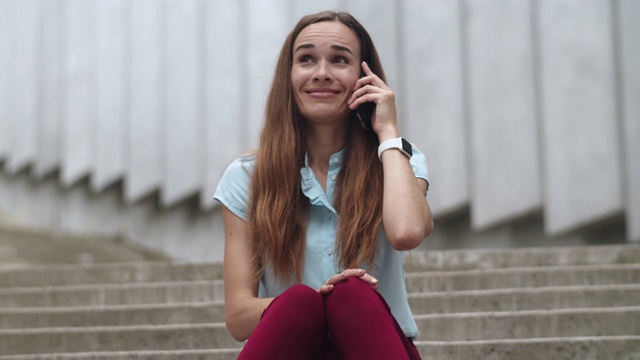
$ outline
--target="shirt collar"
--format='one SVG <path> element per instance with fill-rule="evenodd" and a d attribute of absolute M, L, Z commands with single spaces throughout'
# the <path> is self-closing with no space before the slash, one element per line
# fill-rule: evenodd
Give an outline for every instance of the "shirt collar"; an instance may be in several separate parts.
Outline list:
<path fill-rule="evenodd" d="M 312 205 L 324 206 L 337 215 L 337 213 L 332 204 L 332 201 L 326 196 L 329 195 L 332 199 L 333 188 L 329 189 L 329 179 L 327 182 L 327 189 L 329 194 L 326 194 L 312 170 L 309 166 L 308 154 L 305 154 L 305 165 L 300 171 L 302 179 L 302 190 L 304 195 L 308 197 Z M 331 155 L 329 161 L 329 178 L 334 175 L 337 175 L 340 169 L 346 149 L 343 149 Z"/>

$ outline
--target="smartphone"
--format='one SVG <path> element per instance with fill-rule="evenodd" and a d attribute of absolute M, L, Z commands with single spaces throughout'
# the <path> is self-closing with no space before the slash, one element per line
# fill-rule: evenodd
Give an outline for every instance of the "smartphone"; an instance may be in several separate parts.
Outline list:
<path fill-rule="evenodd" d="M 356 116 L 365 130 L 372 130 L 371 122 L 373 114 L 375 110 L 375 103 L 371 102 L 367 102 L 358 106 L 355 111 L 356 112 Z M 361 78 L 365 76 L 364 72 L 362 70 L 360 76 Z"/>

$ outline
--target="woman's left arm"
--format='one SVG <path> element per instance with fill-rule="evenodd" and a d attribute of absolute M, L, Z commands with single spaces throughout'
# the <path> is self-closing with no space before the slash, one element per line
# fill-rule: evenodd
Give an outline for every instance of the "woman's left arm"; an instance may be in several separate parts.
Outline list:
<path fill-rule="evenodd" d="M 394 249 L 401 251 L 411 250 L 419 246 L 422 242 L 433 230 L 433 223 L 430 208 L 426 198 L 427 182 L 423 179 L 416 179 L 408 159 L 403 153 L 396 149 L 383 152 L 382 157 L 384 177 L 383 196 L 383 218 L 384 230 L 390 243 Z"/>
<path fill-rule="evenodd" d="M 390 149 L 382 153 L 381 158 L 383 165 L 384 178 L 383 197 L 383 223 L 385 232 L 389 241 L 394 249 L 402 251 L 414 249 L 433 231 L 433 223 L 430 208 L 426 198 L 427 182 L 422 179 L 417 179 L 414 174 L 408 158 L 399 149 Z M 376 104 L 376 108 L 372 121 L 372 126 L 379 138 L 380 144 L 386 140 L 399 137 L 394 93 L 381 79 L 370 70 L 367 64 L 363 62 L 362 69 L 366 75 L 357 81 L 349 105 L 352 110 L 366 102 L 372 102 Z"/>

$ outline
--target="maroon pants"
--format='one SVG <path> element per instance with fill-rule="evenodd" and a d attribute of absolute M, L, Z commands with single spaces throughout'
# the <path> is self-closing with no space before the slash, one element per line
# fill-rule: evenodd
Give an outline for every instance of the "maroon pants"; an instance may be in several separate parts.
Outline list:
<path fill-rule="evenodd" d="M 417 349 L 411 340 L 407 338 L 392 315 L 388 306 L 380 294 L 363 281 L 355 278 L 351 278 L 335 285 L 331 293 L 325 296 L 320 295 L 317 291 L 305 285 L 294 285 L 273 300 L 263 313 L 260 321 L 238 358 L 246 360 L 261 359 L 303 359 L 342 359 L 346 360 L 371 359 L 420 359 Z"/>

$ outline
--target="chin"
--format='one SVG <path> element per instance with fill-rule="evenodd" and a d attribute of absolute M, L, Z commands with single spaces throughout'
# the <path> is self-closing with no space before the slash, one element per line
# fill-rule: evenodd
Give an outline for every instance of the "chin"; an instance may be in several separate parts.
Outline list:
<path fill-rule="evenodd" d="M 335 111 L 335 109 L 316 109 L 318 110 L 308 111 L 302 113 L 303 117 L 309 121 L 313 122 L 326 123 L 343 120 L 349 118 L 350 112 L 340 111 Z"/>

